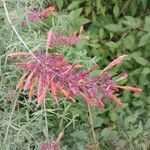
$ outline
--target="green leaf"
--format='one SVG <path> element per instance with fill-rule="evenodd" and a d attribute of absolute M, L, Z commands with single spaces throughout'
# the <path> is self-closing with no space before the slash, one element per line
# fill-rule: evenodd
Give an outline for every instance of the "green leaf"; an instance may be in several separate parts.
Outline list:
<path fill-rule="evenodd" d="M 150 16 L 146 16 L 145 20 L 144 29 L 145 30 L 149 32 L 150 32 Z"/>
<path fill-rule="evenodd" d="M 140 114 L 136 113 L 134 114 L 133 114 L 125 118 L 124 123 L 125 128 L 127 129 L 128 128 L 130 123 L 135 123 L 139 115 Z"/>
<path fill-rule="evenodd" d="M 82 1 L 72 1 L 74 2 L 70 3 L 67 9 L 67 10 L 71 10 L 75 8 L 79 8 L 78 7 L 81 2 Z"/>
<path fill-rule="evenodd" d="M 104 121 L 104 120 L 98 117 L 95 117 L 93 120 L 94 127 L 96 128 L 97 127 L 101 127 L 103 125 Z"/>
<path fill-rule="evenodd" d="M 128 49 L 133 50 L 135 47 L 135 40 L 134 36 L 130 34 L 131 35 L 129 35 L 123 40 L 123 44 L 126 49 Z"/>
<path fill-rule="evenodd" d="M 119 24 L 109 24 L 105 26 L 105 28 L 107 31 L 114 32 L 114 33 L 123 32 L 124 31 L 123 27 Z"/>
<path fill-rule="evenodd" d="M 136 52 L 135 52 L 130 55 L 136 62 L 144 66 L 144 64 L 145 66 L 148 62 L 145 58 L 140 55 L 142 55 L 140 51 Z"/>
<path fill-rule="evenodd" d="M 136 62 L 144 66 L 149 62 L 142 57 L 140 56 L 133 56 L 135 55 L 132 56 Z"/>
<path fill-rule="evenodd" d="M 142 70 L 142 74 L 150 74 L 150 68 L 145 68 Z"/>
<path fill-rule="evenodd" d="M 119 8 L 117 2 L 114 7 L 113 12 L 114 15 L 117 19 L 119 16 Z"/>
<path fill-rule="evenodd" d="M 101 40 L 104 38 L 104 30 L 105 29 L 101 28 L 99 30 L 99 36 Z"/>
<path fill-rule="evenodd" d="M 116 136 L 117 138 L 118 132 L 116 131 L 114 131 L 109 128 L 106 128 L 102 130 L 101 133 L 102 138 L 103 136 L 104 141 L 110 140 L 115 138 Z"/>
<path fill-rule="evenodd" d="M 96 0 L 96 1 L 97 12 L 101 12 L 99 13 L 103 16 L 105 16 L 106 7 L 102 5 L 102 4 L 101 0 Z"/>
<path fill-rule="evenodd" d="M 142 150 L 147 150 L 147 146 L 148 147 L 145 143 L 140 143 L 139 145 L 138 143 L 138 148 Z"/>
<path fill-rule="evenodd" d="M 110 51 L 114 52 L 115 49 L 119 48 L 120 44 L 119 40 L 118 42 L 116 42 L 111 41 L 104 44 L 109 47 Z"/>
<path fill-rule="evenodd" d="M 92 9 L 89 5 L 89 7 L 86 7 L 85 10 L 85 16 L 89 16 L 90 13 L 91 15 Z"/>
<path fill-rule="evenodd" d="M 70 12 L 70 16 L 71 16 L 76 19 L 79 17 L 83 9 L 81 7 L 80 9 L 74 10 Z"/>
<path fill-rule="evenodd" d="M 59 10 L 61 10 L 63 6 L 63 0 L 56 0 L 56 5 L 58 6 Z"/>
<path fill-rule="evenodd" d="M 136 19 L 131 16 L 125 16 L 125 19 L 121 22 L 124 24 L 128 26 L 132 29 L 136 29 L 140 27 L 141 25 L 141 19 L 137 18 Z"/>
<path fill-rule="evenodd" d="M 117 119 L 117 115 L 115 111 L 111 111 L 109 114 L 110 118 L 112 121 L 116 121 Z"/>
<path fill-rule="evenodd" d="M 84 48 L 85 50 L 88 44 L 86 40 L 82 40 L 78 42 L 77 45 L 77 51 L 82 51 Z"/>
<path fill-rule="evenodd" d="M 130 6 L 130 10 L 133 17 L 136 13 L 137 11 L 137 0 L 131 0 Z"/>
<path fill-rule="evenodd" d="M 146 75 L 141 75 L 140 78 L 140 82 L 138 82 L 142 85 L 149 85 L 149 81 Z"/>
<path fill-rule="evenodd" d="M 73 132 L 71 135 L 76 138 L 84 140 L 87 139 L 88 134 L 83 130 L 80 130 Z"/>
<path fill-rule="evenodd" d="M 76 21 L 75 22 L 80 26 L 86 24 L 90 22 L 90 20 L 82 17 L 78 17 Z"/>
<path fill-rule="evenodd" d="M 144 126 L 146 129 L 150 128 L 150 118 L 147 118 L 147 120 Z M 149 96 L 149 98 L 150 98 L 150 97 Z"/>
<path fill-rule="evenodd" d="M 116 144 L 119 148 L 124 148 L 127 143 L 127 141 L 120 139 L 119 139 Z"/>
<path fill-rule="evenodd" d="M 138 47 L 139 45 L 139 47 L 144 46 L 149 43 L 150 39 L 150 33 L 148 33 L 142 36 L 141 37 L 139 41 Z"/>
<path fill-rule="evenodd" d="M 131 135 L 132 136 L 130 137 L 135 139 L 143 130 L 142 123 L 140 121 L 138 128 L 133 131 Z"/>
<path fill-rule="evenodd" d="M 148 2 L 147 0 L 141 0 L 143 9 L 145 10 L 147 6 Z"/>

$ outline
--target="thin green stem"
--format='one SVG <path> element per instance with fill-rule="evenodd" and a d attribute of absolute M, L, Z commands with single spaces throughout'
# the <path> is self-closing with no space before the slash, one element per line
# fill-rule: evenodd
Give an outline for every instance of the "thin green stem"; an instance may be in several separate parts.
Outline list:
<path fill-rule="evenodd" d="M 15 99 L 13 107 L 8 121 L 8 125 L 7 126 L 5 135 L 3 143 L 5 143 L 7 139 L 8 134 L 9 132 L 10 124 L 13 114 L 15 110 L 16 105 L 18 96 L 17 97 L 16 99 Z"/>
<path fill-rule="evenodd" d="M 7 19 L 11 26 L 18 38 L 22 43 L 28 51 L 32 53 L 30 50 L 30 49 L 26 44 L 22 38 L 20 36 L 17 31 L 15 27 L 12 23 L 11 19 L 10 19 L 9 15 L 5 2 L 5 0 L 2 0 L 5 11 Z"/>
<path fill-rule="evenodd" d="M 47 141 L 49 138 L 49 137 L 48 134 L 49 136 L 48 127 L 47 115 L 46 108 L 46 103 L 45 105 L 46 102 L 44 100 L 44 110 L 45 124 L 45 134 Z"/>
<path fill-rule="evenodd" d="M 95 147 L 96 149 L 94 150 L 100 150 L 99 145 L 98 147 L 98 143 L 94 129 L 93 121 L 92 116 L 91 109 L 89 105 L 88 106 L 89 117 L 89 121 L 91 129 L 91 131 L 93 136 L 94 144 L 95 142 Z"/>
<path fill-rule="evenodd" d="M 62 127 L 64 119 L 65 114 L 66 114 L 69 109 L 71 105 L 71 102 L 67 107 L 66 109 L 65 107 L 64 113 L 63 111 L 62 117 L 59 124 L 59 127 Z"/>

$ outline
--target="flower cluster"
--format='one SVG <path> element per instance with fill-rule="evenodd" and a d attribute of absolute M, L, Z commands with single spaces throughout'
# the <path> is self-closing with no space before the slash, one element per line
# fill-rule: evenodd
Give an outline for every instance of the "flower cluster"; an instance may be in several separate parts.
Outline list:
<path fill-rule="evenodd" d="M 46 52 L 49 48 L 49 47 L 64 45 L 73 45 L 77 44 L 80 40 L 80 37 L 75 34 L 70 35 L 66 36 L 68 35 L 60 35 L 60 36 L 50 30 L 48 33 L 46 43 Z"/>
<path fill-rule="evenodd" d="M 56 8 L 52 6 L 50 7 L 49 7 L 42 11 L 35 10 L 31 10 L 27 15 L 27 20 L 33 22 L 37 22 L 43 19 L 44 18 L 49 16 L 49 14 L 51 14 L 55 9 Z"/>
<path fill-rule="evenodd" d="M 35 59 L 31 58 L 29 62 L 17 63 L 16 65 L 25 69 L 26 73 L 21 77 L 16 87 L 16 91 L 17 89 L 22 88 L 25 90 L 29 90 L 29 98 L 31 99 L 34 94 L 34 86 L 37 80 L 37 94 L 38 104 L 43 103 L 48 89 L 51 91 L 52 96 L 54 100 L 58 100 L 58 95 L 62 94 L 68 99 L 73 99 L 74 96 L 82 96 L 85 101 L 90 105 L 94 105 L 100 108 L 104 108 L 104 100 L 108 98 L 114 100 L 115 103 L 120 106 L 124 106 L 121 102 L 114 94 L 118 89 L 122 89 L 129 90 L 136 92 L 141 92 L 141 89 L 133 87 L 127 86 L 121 86 L 117 85 L 117 81 L 112 79 L 111 74 L 107 72 L 110 68 L 116 65 L 120 64 L 125 56 L 121 56 L 114 60 L 107 66 L 103 70 L 93 77 L 90 76 L 90 72 L 92 71 L 94 67 L 92 65 L 92 69 L 84 70 L 80 64 L 72 64 L 67 61 L 61 54 L 48 54 L 34 53 Z M 17 53 L 12 53 L 8 56 L 26 56 L 26 55 L 30 56 L 30 53 L 20 52 L 15 52 Z M 123 78 L 128 76 L 123 75 L 116 80 L 120 80 Z M 22 84 L 26 81 L 24 85 Z"/>
<path fill-rule="evenodd" d="M 89 39 L 89 37 L 87 36 L 80 35 L 83 30 L 83 26 L 81 26 L 78 34 L 77 31 L 71 34 L 67 35 L 59 35 L 53 32 L 52 31 L 52 30 L 49 31 L 47 35 L 46 46 L 46 50 L 47 52 L 49 48 L 55 46 L 67 45 L 71 45 L 71 46 L 75 45 L 82 39 Z"/>

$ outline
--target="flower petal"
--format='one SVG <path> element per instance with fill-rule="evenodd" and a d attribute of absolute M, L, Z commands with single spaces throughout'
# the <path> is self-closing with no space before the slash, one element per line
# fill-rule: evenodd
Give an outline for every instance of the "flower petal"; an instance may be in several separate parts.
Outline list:
<path fill-rule="evenodd" d="M 24 91 L 30 88 L 33 76 L 34 76 L 35 72 L 33 72 L 35 71 L 31 72 L 27 79 L 24 87 Z"/>
<path fill-rule="evenodd" d="M 123 60 L 125 56 L 126 56 L 128 55 L 123 55 L 121 56 L 120 56 L 116 59 L 114 60 L 103 69 L 98 75 L 99 75 L 105 72 L 109 69 L 116 65 L 120 64 Z"/>
<path fill-rule="evenodd" d="M 64 94 L 66 98 L 70 99 L 71 97 L 70 98 L 70 93 L 62 87 L 60 85 L 59 87 L 60 91 Z"/>
<path fill-rule="evenodd" d="M 96 100 L 98 104 L 99 109 L 100 108 L 104 108 L 104 105 L 101 99 L 97 97 L 95 97 Z"/>
<path fill-rule="evenodd" d="M 46 85 L 45 88 L 44 86 L 39 97 L 38 98 L 38 103 L 39 105 L 43 103 L 45 99 L 47 90 L 47 89 Z"/>
<path fill-rule="evenodd" d="M 23 83 L 25 79 L 29 72 L 26 72 L 19 80 L 16 86 L 16 91 L 20 88 L 24 87 L 23 86 Z"/>
<path fill-rule="evenodd" d="M 16 63 L 16 67 L 17 66 L 24 68 L 27 68 L 29 64 L 27 63 Z"/>
<path fill-rule="evenodd" d="M 98 64 L 94 64 L 91 66 L 90 67 L 88 70 L 90 72 L 96 70 L 98 68 Z"/>
<path fill-rule="evenodd" d="M 78 64 L 73 64 L 72 67 L 74 69 L 78 69 L 82 67 L 82 65 Z"/>
<path fill-rule="evenodd" d="M 118 98 L 111 94 L 109 94 L 109 96 L 118 106 L 123 107 L 123 104 L 122 103 Z"/>
<path fill-rule="evenodd" d="M 84 94 L 85 93 L 80 92 L 80 94 L 89 105 L 94 105 L 94 101 L 92 101 L 89 97 Z"/>
<path fill-rule="evenodd" d="M 48 17 L 50 14 L 51 13 L 55 10 L 55 7 L 53 6 L 51 6 L 47 8 L 42 11 L 42 16 L 44 17 Z"/>
<path fill-rule="evenodd" d="M 134 87 L 128 86 L 116 86 L 116 87 L 121 89 L 128 90 L 135 92 L 138 92 L 136 93 L 141 92 L 142 92 L 142 89 Z"/>
<path fill-rule="evenodd" d="M 53 36 L 53 33 L 51 29 L 48 33 L 46 43 L 46 48 L 45 46 L 46 52 L 48 52 L 49 47 L 50 47 Z"/>
<path fill-rule="evenodd" d="M 117 82 L 122 80 L 128 77 L 128 74 L 125 72 L 124 72 L 120 74 L 118 79 L 114 81 L 116 81 Z"/>
<path fill-rule="evenodd" d="M 33 79 L 30 87 L 29 96 L 29 100 L 31 100 L 34 94 L 34 81 L 36 80 Z"/>
<path fill-rule="evenodd" d="M 59 144 L 58 143 L 62 137 L 64 133 L 63 131 L 59 133 L 57 138 L 53 145 Z"/>
<path fill-rule="evenodd" d="M 11 57 L 15 57 L 19 56 L 30 55 L 30 53 L 26 52 L 11 52 L 13 53 L 9 53 L 8 56 Z"/>
<path fill-rule="evenodd" d="M 43 87 L 42 82 L 42 77 L 40 75 L 38 82 L 37 93 L 37 97 L 41 97 L 40 96 L 42 92 Z"/>
<path fill-rule="evenodd" d="M 51 82 L 49 85 L 50 91 L 51 89 L 52 96 L 54 100 L 57 100 L 57 92 L 56 94 L 57 91 L 55 83 L 52 81 Z"/>

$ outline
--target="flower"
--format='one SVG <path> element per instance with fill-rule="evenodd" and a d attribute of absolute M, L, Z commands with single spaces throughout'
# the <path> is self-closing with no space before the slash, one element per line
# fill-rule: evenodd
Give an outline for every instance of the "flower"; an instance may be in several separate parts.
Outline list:
<path fill-rule="evenodd" d="M 119 57 L 113 61 L 99 73 L 93 77 L 90 76 L 90 74 L 96 67 L 96 65 L 91 67 L 87 70 L 85 70 L 78 64 L 72 64 L 65 60 L 64 56 L 60 54 L 47 54 L 35 53 L 35 59 L 31 58 L 30 62 L 17 63 L 16 65 L 23 68 L 27 71 L 20 79 L 16 87 L 16 91 L 17 89 L 22 88 L 25 90 L 29 90 L 29 99 L 31 99 L 34 94 L 33 89 L 34 91 L 35 81 L 37 81 L 37 94 L 38 104 L 42 104 L 45 98 L 48 88 L 51 92 L 53 100 L 58 100 L 58 95 L 62 94 L 68 99 L 73 99 L 74 96 L 82 96 L 85 101 L 90 105 L 94 105 L 100 108 L 104 108 L 104 100 L 108 99 L 112 99 L 117 105 L 122 107 L 123 105 L 119 99 L 113 94 L 120 89 L 129 90 L 135 92 L 142 92 L 141 89 L 129 86 L 121 86 L 117 85 L 118 81 L 113 79 L 110 73 L 107 72 L 110 68 L 116 65 L 121 63 L 125 55 Z M 19 56 L 17 55 L 23 56 L 23 54 L 28 55 L 30 54 L 26 53 L 17 52 L 9 54 L 9 56 Z M 26 81 L 24 85 L 22 84 Z"/>
<path fill-rule="evenodd" d="M 27 15 L 27 20 L 33 22 L 37 22 L 43 19 L 44 17 L 42 13 L 42 12 L 35 10 L 31 10 Z"/>
<path fill-rule="evenodd" d="M 74 34 L 66 36 L 68 35 L 57 35 L 53 32 L 50 30 L 48 33 L 47 37 L 46 46 L 46 52 L 50 46 L 54 46 L 67 45 L 73 45 L 77 44 L 80 40 L 79 36 L 78 36 Z"/>
<path fill-rule="evenodd" d="M 44 18 L 49 16 L 49 14 L 51 14 L 55 9 L 55 7 L 53 6 L 51 6 L 47 8 L 42 11 L 35 10 L 35 9 L 30 11 L 27 15 L 27 20 L 33 22 L 37 22 L 43 19 Z"/>
<path fill-rule="evenodd" d="M 83 26 L 81 26 L 78 33 L 76 30 L 74 33 L 66 35 L 59 35 L 51 31 L 53 30 L 51 28 L 47 35 L 46 46 L 46 52 L 48 52 L 48 50 L 50 47 L 57 46 L 66 45 L 70 45 L 72 46 L 77 44 L 81 39 L 85 39 L 87 40 L 90 38 L 88 37 L 89 36 L 81 35 L 82 30 L 83 31 Z"/>

